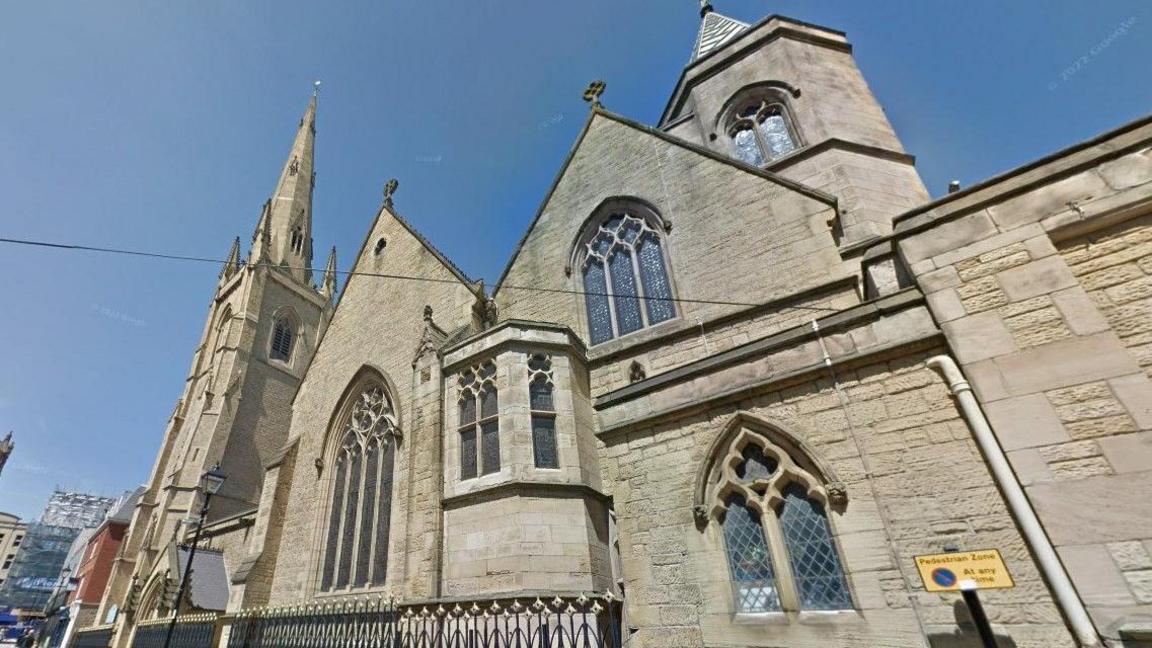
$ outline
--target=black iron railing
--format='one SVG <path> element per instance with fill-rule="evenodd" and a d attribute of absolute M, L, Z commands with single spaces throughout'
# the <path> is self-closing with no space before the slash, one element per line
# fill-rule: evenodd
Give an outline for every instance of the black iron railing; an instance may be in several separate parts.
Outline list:
<path fill-rule="evenodd" d="M 218 619 L 215 614 L 201 614 L 199 615 L 182 615 L 175 624 L 169 648 L 211 648 Z M 171 619 L 164 619 L 155 621 L 143 622 L 137 626 L 132 641 L 131 648 L 163 648 Z"/>
<path fill-rule="evenodd" d="M 70 644 L 69 648 L 110 648 L 114 627 L 110 625 L 80 629 L 75 632 L 74 637 Z"/>
<path fill-rule="evenodd" d="M 610 594 L 602 596 L 555 597 L 549 600 L 536 599 L 525 603 L 518 600 L 488 602 L 405 605 L 381 599 L 339 604 L 303 606 L 243 612 L 232 619 L 226 648 L 620 648 L 619 600 Z"/>

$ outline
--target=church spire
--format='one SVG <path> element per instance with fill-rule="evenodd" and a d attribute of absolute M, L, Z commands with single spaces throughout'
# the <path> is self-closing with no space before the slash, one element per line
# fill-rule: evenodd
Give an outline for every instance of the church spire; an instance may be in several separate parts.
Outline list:
<path fill-rule="evenodd" d="M 337 264 L 336 257 L 336 248 L 333 246 L 329 255 L 321 287 L 321 294 L 331 301 L 334 297 L 337 290 L 337 281 L 336 268 Z"/>
<path fill-rule="evenodd" d="M 228 256 L 222 268 L 220 276 L 220 283 L 222 284 L 232 277 L 239 268 L 240 262 L 240 237 L 235 237 Z"/>
<path fill-rule="evenodd" d="M 719 48 L 749 28 L 749 24 L 727 17 L 715 12 L 710 0 L 701 0 L 700 5 L 701 25 L 690 62 L 694 62 Z"/>
<path fill-rule="evenodd" d="M 315 124 L 319 82 L 318 82 L 299 126 L 295 139 L 270 202 L 258 225 L 253 257 L 259 259 L 261 254 L 267 257 L 263 260 L 274 265 L 284 266 L 292 277 L 307 285 L 311 285 L 312 243 L 312 193 L 314 182 L 314 160 Z"/>

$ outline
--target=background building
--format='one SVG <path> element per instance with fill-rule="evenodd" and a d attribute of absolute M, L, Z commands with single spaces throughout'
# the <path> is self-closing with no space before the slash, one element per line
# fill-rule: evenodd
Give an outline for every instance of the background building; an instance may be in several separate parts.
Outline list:
<path fill-rule="evenodd" d="M 40 616 L 53 592 L 61 587 L 61 573 L 74 542 L 84 529 L 97 526 L 116 500 L 110 498 L 83 493 L 57 490 L 53 493 L 39 521 L 28 525 L 10 566 L 8 576 L 0 587 L 0 605 L 20 609 L 24 615 Z"/>
<path fill-rule="evenodd" d="M 51 648 L 67 645 L 75 628 L 94 624 L 98 606 L 107 583 L 108 577 L 136 503 L 143 487 L 136 491 L 125 492 L 116 502 L 99 526 L 82 530 L 73 542 L 60 573 L 57 585 L 44 608 L 45 621 L 39 634 L 39 645 Z"/>
<path fill-rule="evenodd" d="M 84 493 L 55 490 L 49 500 L 40 519 L 42 524 L 80 529 L 98 526 L 116 501 L 112 498 Z"/>
<path fill-rule="evenodd" d="M 42 616 L 43 610 L 53 592 L 61 586 L 61 572 L 73 543 L 81 529 L 49 525 L 37 522 L 29 524 L 23 541 L 13 561 L 8 577 L 0 588 L 0 606 L 8 606 L 20 611 L 21 616 Z"/>
<path fill-rule="evenodd" d="M 0 586 L 2 586 L 7 577 L 16 553 L 22 542 L 28 526 L 21 522 L 18 517 L 7 513 L 0 512 Z"/>

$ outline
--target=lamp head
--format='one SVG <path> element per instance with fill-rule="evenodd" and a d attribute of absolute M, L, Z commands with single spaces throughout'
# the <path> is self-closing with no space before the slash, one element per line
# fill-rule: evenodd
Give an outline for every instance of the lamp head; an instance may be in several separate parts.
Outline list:
<path fill-rule="evenodd" d="M 202 475 L 201 480 L 201 484 L 206 494 L 211 495 L 215 495 L 220 489 L 227 476 L 220 468 L 218 463 L 213 468 Z"/>

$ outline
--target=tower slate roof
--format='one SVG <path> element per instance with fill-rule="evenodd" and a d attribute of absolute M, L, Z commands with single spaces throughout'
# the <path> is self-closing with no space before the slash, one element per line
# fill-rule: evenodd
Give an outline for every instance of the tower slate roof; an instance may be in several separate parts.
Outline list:
<path fill-rule="evenodd" d="M 710 5 L 705 4 L 702 10 L 702 21 L 700 29 L 693 51 L 691 62 L 698 60 L 727 43 L 748 28 L 749 24 L 724 16 L 713 11 Z"/>

